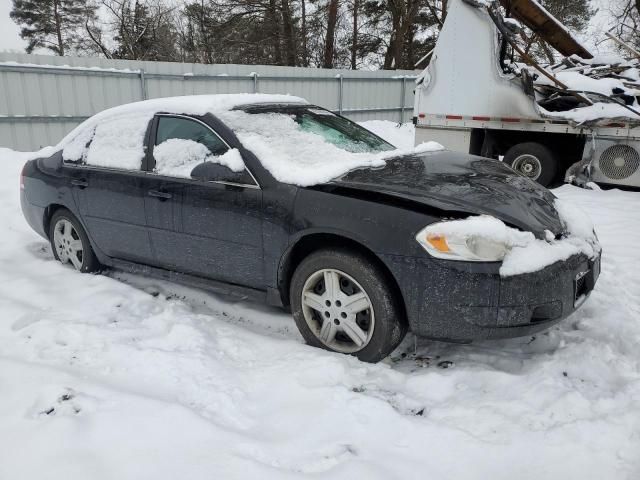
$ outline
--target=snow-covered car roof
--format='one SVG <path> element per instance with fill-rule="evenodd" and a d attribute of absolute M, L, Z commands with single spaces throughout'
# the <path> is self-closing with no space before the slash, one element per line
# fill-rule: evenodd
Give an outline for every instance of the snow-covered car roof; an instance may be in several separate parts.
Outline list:
<path fill-rule="evenodd" d="M 241 93 L 243 94 L 222 94 L 177 96 L 152 99 L 121 105 L 99 112 L 83 122 L 70 132 L 56 147 L 62 148 L 77 136 L 81 131 L 92 127 L 105 120 L 121 117 L 139 117 L 144 116 L 150 119 L 157 113 L 161 112 L 166 113 L 196 115 L 204 115 L 208 113 L 216 113 L 231 110 L 240 106 L 255 104 L 308 104 L 307 100 L 297 96 L 277 94 Z"/>
<path fill-rule="evenodd" d="M 81 124 L 63 139 L 54 149 L 62 151 L 63 160 L 73 162 L 81 162 L 104 167 L 133 170 L 138 169 L 145 154 L 145 137 L 149 123 L 156 113 L 180 114 L 192 116 L 198 116 L 212 113 L 225 123 L 236 135 L 243 146 L 253 152 L 264 167 L 280 182 L 304 186 L 327 182 L 357 168 L 376 167 L 384 166 L 386 158 L 402 155 L 439 150 L 443 147 L 433 142 L 428 142 L 411 149 L 376 151 L 343 148 L 338 138 L 330 141 L 312 128 L 304 129 L 287 114 L 277 112 L 278 108 L 294 106 L 310 107 L 315 115 L 332 116 L 331 112 L 311 105 L 303 98 L 287 95 L 249 94 L 223 94 L 161 98 L 128 104 L 109 109 L 95 115 Z M 162 147 L 170 157 L 180 151 L 190 158 L 197 154 L 195 145 L 175 144 Z M 261 105 L 278 106 L 274 111 L 267 111 L 262 114 L 251 114 L 238 107 L 257 106 Z M 235 157 L 216 157 L 215 161 L 233 169 L 232 164 L 244 166 L 240 157 L 234 153 Z"/>

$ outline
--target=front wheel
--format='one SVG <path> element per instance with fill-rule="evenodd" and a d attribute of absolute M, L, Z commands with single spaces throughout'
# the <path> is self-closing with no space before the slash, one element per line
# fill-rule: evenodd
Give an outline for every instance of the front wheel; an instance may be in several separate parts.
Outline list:
<path fill-rule="evenodd" d="M 59 209 L 52 216 L 50 223 L 49 237 L 54 257 L 62 263 L 69 263 L 77 270 L 84 273 L 96 271 L 101 267 L 93 251 L 87 236 L 79 222 L 71 212 L 66 209 Z"/>
<path fill-rule="evenodd" d="M 398 300 L 394 295 L 383 272 L 364 257 L 354 252 L 336 249 L 328 249 L 313 253 L 302 261 L 293 275 L 290 292 L 292 312 L 298 328 L 308 344 L 336 352 L 355 355 L 362 361 L 377 362 L 389 355 L 403 339 L 407 329 Z"/>
<path fill-rule="evenodd" d="M 557 161 L 553 152 L 547 147 L 539 143 L 533 142 L 525 142 L 513 146 L 505 153 L 504 162 L 508 164 L 516 171 L 546 187 L 550 185 L 556 177 L 557 169 Z"/>

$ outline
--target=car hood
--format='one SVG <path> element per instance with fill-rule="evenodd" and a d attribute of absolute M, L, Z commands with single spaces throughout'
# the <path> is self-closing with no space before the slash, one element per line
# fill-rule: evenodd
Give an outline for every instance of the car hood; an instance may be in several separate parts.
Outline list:
<path fill-rule="evenodd" d="M 354 170 L 331 182 L 345 188 L 374 192 L 451 212 L 490 215 L 522 230 L 532 232 L 539 238 L 545 238 L 545 229 L 557 236 L 563 232 L 563 225 L 554 206 L 555 196 L 545 188 L 516 172 L 500 161 L 448 151 L 439 151 L 392 158 L 387 161 L 385 167 Z"/>

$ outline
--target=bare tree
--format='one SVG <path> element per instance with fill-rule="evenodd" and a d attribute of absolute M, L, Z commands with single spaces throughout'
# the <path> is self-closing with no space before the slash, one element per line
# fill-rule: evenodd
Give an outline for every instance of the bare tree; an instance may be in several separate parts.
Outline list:
<path fill-rule="evenodd" d="M 338 0 L 330 0 L 328 5 L 327 26 L 325 39 L 325 43 L 323 61 L 323 68 L 333 68 L 334 49 L 335 39 L 335 34 L 338 11 Z"/>

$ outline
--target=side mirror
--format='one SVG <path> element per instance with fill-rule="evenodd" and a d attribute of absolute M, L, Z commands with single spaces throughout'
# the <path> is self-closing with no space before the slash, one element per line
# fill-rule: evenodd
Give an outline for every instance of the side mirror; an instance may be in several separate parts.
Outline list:
<path fill-rule="evenodd" d="M 219 181 L 237 183 L 248 183 L 246 171 L 236 172 L 225 166 L 215 162 L 207 161 L 196 166 L 191 172 L 190 176 L 195 180 L 208 181 Z"/>

